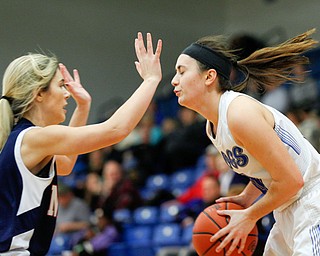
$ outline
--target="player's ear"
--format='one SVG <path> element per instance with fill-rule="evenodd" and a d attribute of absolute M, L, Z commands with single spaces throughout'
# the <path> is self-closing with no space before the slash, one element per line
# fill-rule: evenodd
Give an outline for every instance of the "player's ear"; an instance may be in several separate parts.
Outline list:
<path fill-rule="evenodd" d="M 45 91 L 41 89 L 38 89 L 35 93 L 36 97 L 35 95 L 35 101 L 40 102 L 44 101 L 43 100 Z"/>
<path fill-rule="evenodd" d="M 205 82 L 206 85 L 210 85 L 215 82 L 215 81 L 217 77 L 217 71 L 214 69 L 210 69 L 206 71 Z"/>

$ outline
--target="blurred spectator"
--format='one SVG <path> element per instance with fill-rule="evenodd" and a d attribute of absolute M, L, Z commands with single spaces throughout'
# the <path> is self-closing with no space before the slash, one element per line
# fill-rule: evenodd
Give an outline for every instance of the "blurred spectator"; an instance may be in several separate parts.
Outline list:
<path fill-rule="evenodd" d="M 122 151 L 123 159 L 122 164 L 125 171 L 131 178 L 134 183 L 139 187 L 143 186 L 148 176 L 156 172 L 158 159 L 157 145 L 162 137 L 162 131 L 160 126 L 156 121 L 157 113 L 156 108 L 156 104 L 154 103 L 149 106 L 147 111 L 135 129 L 130 133 L 128 137 L 121 142 L 116 145 L 116 148 Z"/>
<path fill-rule="evenodd" d="M 196 199 L 200 199 L 202 196 L 202 183 L 205 176 L 210 174 L 215 176 L 217 178 L 219 177 L 220 173 L 217 169 L 216 162 L 216 158 L 219 154 L 218 150 L 211 144 L 206 147 L 206 148 L 204 156 L 205 156 L 205 165 L 202 170 L 197 170 L 201 172 L 201 176 L 196 180 L 194 184 L 183 193 L 176 198 L 179 202 L 184 204 L 192 200 Z"/>
<path fill-rule="evenodd" d="M 162 153 L 162 164 L 163 172 L 168 174 L 173 172 L 179 169 L 195 166 L 198 158 L 203 154 L 206 147 L 210 142 L 205 132 L 205 120 L 202 120 L 197 113 L 189 109 L 182 107 L 180 107 L 178 114 L 178 119 L 179 125 L 176 130 L 164 137 L 161 143 L 161 148 L 158 152 Z"/>
<path fill-rule="evenodd" d="M 123 153 L 127 156 L 131 153 L 131 160 L 130 158 L 131 164 L 133 160 L 135 164 L 131 166 L 131 176 L 134 170 L 134 176 L 136 179 L 136 184 L 140 186 L 143 185 L 147 178 L 149 176 L 155 173 L 157 168 L 158 157 L 157 146 L 162 137 L 162 133 L 161 129 L 154 121 L 154 117 L 152 112 L 147 112 L 142 119 L 138 125 L 136 129 L 137 135 L 137 139 L 136 143 Z M 123 164 L 128 168 L 128 162 Z M 130 170 L 127 171 L 130 172 Z"/>
<path fill-rule="evenodd" d="M 88 171 L 88 156 L 85 154 L 81 155 L 79 155 L 76 162 L 72 172 L 68 175 L 64 176 L 59 176 L 59 181 L 64 184 L 68 185 L 72 190 L 74 194 L 78 197 L 82 197 L 83 195 L 84 185 Z"/>
<path fill-rule="evenodd" d="M 242 192 L 243 189 L 245 188 L 249 181 L 249 179 L 247 176 L 241 175 L 233 171 L 225 162 L 224 158 L 219 154 L 216 159 L 216 163 L 217 169 L 220 173 L 219 177 L 221 192 L 220 191 L 221 196 L 227 196 L 236 195 Z"/>
<path fill-rule="evenodd" d="M 318 103 L 319 91 L 318 86 L 316 80 L 309 74 L 311 73 L 306 70 L 306 66 L 301 65 L 297 65 L 293 71 L 293 74 L 298 81 L 299 82 L 288 84 L 288 89 L 290 100 L 290 105 L 294 108 L 301 108 L 305 110 L 316 110 L 320 104 Z"/>
<path fill-rule="evenodd" d="M 135 129 L 123 140 L 115 145 L 116 149 L 121 151 L 125 151 L 130 148 L 137 145 L 144 144 L 149 144 L 153 145 L 157 144 L 161 137 L 161 130 L 160 125 L 162 118 L 158 114 L 156 110 L 156 103 L 153 101 L 149 106 L 146 112 Z"/>
<path fill-rule="evenodd" d="M 155 155 L 156 153 L 156 158 L 153 158 L 155 162 L 154 164 L 154 168 L 153 172 L 156 173 L 172 173 L 168 169 L 169 164 L 167 163 L 168 159 L 167 160 L 167 155 L 164 151 L 168 140 L 173 138 L 174 136 L 173 134 L 181 127 L 180 123 L 178 119 L 173 117 L 165 117 L 162 122 L 161 125 L 161 130 L 162 136 L 159 142 L 155 145 L 154 150 Z"/>
<path fill-rule="evenodd" d="M 101 191 L 99 196 L 99 200 L 98 207 L 103 208 L 111 214 L 116 209 L 127 208 L 132 210 L 141 205 L 142 205 L 142 200 L 139 191 L 132 182 L 131 180 L 125 177 L 121 163 L 114 160 L 109 160 L 104 163 L 103 167 L 102 178 L 102 184 Z"/>
<path fill-rule="evenodd" d="M 103 173 L 102 172 L 102 168 L 104 159 L 104 153 L 103 149 L 98 150 L 94 151 L 88 153 L 88 166 L 89 170 L 88 171 L 89 173 L 93 172 L 99 174 Z"/>
<path fill-rule="evenodd" d="M 239 60 L 247 58 L 250 55 L 257 50 L 262 48 L 266 46 L 265 42 L 254 35 L 245 33 L 242 33 L 234 35 L 229 39 L 229 43 L 230 49 L 234 50 L 234 52 L 233 53 L 237 55 Z M 260 99 L 262 94 L 264 90 L 264 88 L 257 88 L 256 86 L 248 85 L 246 89 L 245 93 L 257 99 Z M 233 71 L 231 75 L 233 77 L 232 80 L 236 83 L 237 83 L 245 77 L 241 76 L 239 77 L 237 73 Z"/>
<path fill-rule="evenodd" d="M 238 59 L 243 59 L 247 57 L 253 53 L 255 51 L 264 47 L 265 47 L 265 43 L 260 39 L 256 36 L 250 34 L 243 33 L 234 35 L 229 39 L 230 43 L 230 49 L 233 49 L 235 54 L 240 58 Z"/>
<path fill-rule="evenodd" d="M 192 200 L 184 204 L 183 210 L 179 213 L 178 219 L 181 223 L 181 225 L 185 227 L 193 224 L 198 215 L 207 207 L 215 203 L 215 200 L 220 197 L 220 185 L 218 180 L 216 176 L 211 174 L 205 174 L 202 180 L 201 187 L 201 198 Z M 175 255 L 196 256 L 197 254 L 194 249 L 190 240 L 190 245 L 179 248 L 180 247 L 172 247 L 170 246 L 161 248 L 158 252 L 156 256 L 168 256 Z"/>
<path fill-rule="evenodd" d="M 191 200 L 185 204 L 184 203 L 185 209 L 182 213 L 181 212 L 180 218 L 182 218 L 182 225 L 186 226 L 192 224 L 200 213 L 207 207 L 213 204 L 215 204 L 215 200 L 219 198 L 221 196 L 220 193 L 220 185 L 219 181 L 215 175 L 211 174 L 206 174 L 205 176 L 204 174 L 201 184 L 201 198 Z"/>
<path fill-rule="evenodd" d="M 58 209 L 57 222 L 55 231 L 48 254 L 49 255 L 61 255 L 65 251 L 71 250 L 71 242 L 70 242 L 77 233 L 87 228 L 90 224 L 90 210 L 85 201 L 75 196 L 71 188 L 67 185 L 63 183 L 59 183 L 58 189 L 59 211 Z"/>
<path fill-rule="evenodd" d="M 101 190 L 102 184 L 101 177 L 98 173 L 94 172 L 92 172 L 88 174 L 86 178 L 84 194 L 84 199 L 87 203 L 92 211 L 94 211 L 96 208 L 98 204 L 98 200 Z"/>
<path fill-rule="evenodd" d="M 178 123 L 177 119 L 171 117 L 167 117 L 163 119 L 161 126 L 163 136 L 167 136 L 175 131 L 178 127 Z"/>
<path fill-rule="evenodd" d="M 56 229 L 55 233 L 73 233 L 88 227 L 89 223 L 90 215 L 90 210 L 88 206 L 84 200 L 75 196 L 71 188 L 65 184 L 61 183 L 58 187 L 58 191 L 59 209 L 57 218 L 57 222 Z"/>
<path fill-rule="evenodd" d="M 320 122 L 319 117 L 314 113 L 316 112 L 312 111 L 308 108 L 292 108 L 288 110 L 286 114 L 288 118 L 292 120 L 303 135 L 315 148 L 319 153 L 320 151 Z"/>
<path fill-rule="evenodd" d="M 94 211 L 95 222 L 90 227 L 84 231 L 78 234 L 78 238 L 75 238 L 75 243 L 73 247 L 73 256 L 105 256 L 107 252 L 108 247 L 112 244 L 120 240 L 120 232 L 117 228 L 113 221 L 112 217 L 109 212 L 99 208 Z"/>
<path fill-rule="evenodd" d="M 115 144 L 111 146 L 107 147 L 88 153 L 87 157 L 88 159 L 88 169 L 87 173 L 91 173 L 94 172 L 100 175 L 102 175 L 102 171 L 103 165 L 106 160 L 112 159 L 117 161 L 120 162 L 122 161 L 122 152 L 117 149 L 116 150 Z"/>
<path fill-rule="evenodd" d="M 265 104 L 274 108 L 283 113 L 286 113 L 290 106 L 290 100 L 288 92 L 284 84 L 280 86 L 276 87 L 270 87 L 266 86 L 264 91 L 261 97 L 260 101 Z"/>

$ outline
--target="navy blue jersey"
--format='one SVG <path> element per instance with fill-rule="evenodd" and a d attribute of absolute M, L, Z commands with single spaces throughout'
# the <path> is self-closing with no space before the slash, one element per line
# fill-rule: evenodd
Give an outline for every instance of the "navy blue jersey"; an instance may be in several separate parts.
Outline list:
<path fill-rule="evenodd" d="M 53 159 L 38 173 L 41 175 L 34 175 L 27 169 L 22 160 L 20 150 L 23 137 L 26 131 L 36 127 L 29 121 L 23 118 L 13 129 L 4 147 L 0 154 L 0 255 L 45 255 L 49 249 L 55 226 L 58 207 L 57 192 L 57 178 Z"/>

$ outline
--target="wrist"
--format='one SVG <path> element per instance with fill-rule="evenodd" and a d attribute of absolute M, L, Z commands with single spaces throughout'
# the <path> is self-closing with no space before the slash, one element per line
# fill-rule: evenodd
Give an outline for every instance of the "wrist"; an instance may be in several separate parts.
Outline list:
<path fill-rule="evenodd" d="M 153 83 L 158 85 L 160 83 L 161 79 L 161 77 L 157 77 L 153 76 L 155 77 L 148 77 L 143 80 L 148 83 L 152 83 L 153 85 Z"/>
<path fill-rule="evenodd" d="M 78 104 L 77 103 L 77 107 L 76 107 L 78 111 L 85 112 L 89 112 L 91 107 L 91 101 L 89 102 Z"/>

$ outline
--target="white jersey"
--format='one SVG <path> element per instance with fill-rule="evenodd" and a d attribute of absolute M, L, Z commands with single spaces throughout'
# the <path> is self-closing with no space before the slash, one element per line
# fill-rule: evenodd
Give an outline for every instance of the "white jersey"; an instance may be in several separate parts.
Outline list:
<path fill-rule="evenodd" d="M 271 182 L 271 177 L 269 174 L 253 156 L 244 148 L 238 145 L 234 140 L 228 126 L 227 117 L 227 112 L 229 105 L 236 97 L 240 96 L 251 97 L 245 94 L 231 91 L 227 91 L 221 95 L 219 106 L 219 118 L 217 128 L 216 135 L 213 134 L 212 124 L 207 120 L 206 132 L 212 142 L 220 152 L 226 162 L 235 172 L 246 175 L 250 178 L 254 185 L 258 187 L 263 193 L 266 193 Z M 302 174 L 305 182 L 304 187 L 290 200 L 279 208 L 278 210 L 282 210 L 300 197 L 302 193 L 307 193 L 316 183 L 320 183 L 320 157 L 318 153 L 308 141 L 303 136 L 296 126 L 284 115 L 275 109 L 264 104 L 260 103 L 268 109 L 273 115 L 275 122 L 274 130 L 287 149 L 290 155 L 294 160 Z"/>

